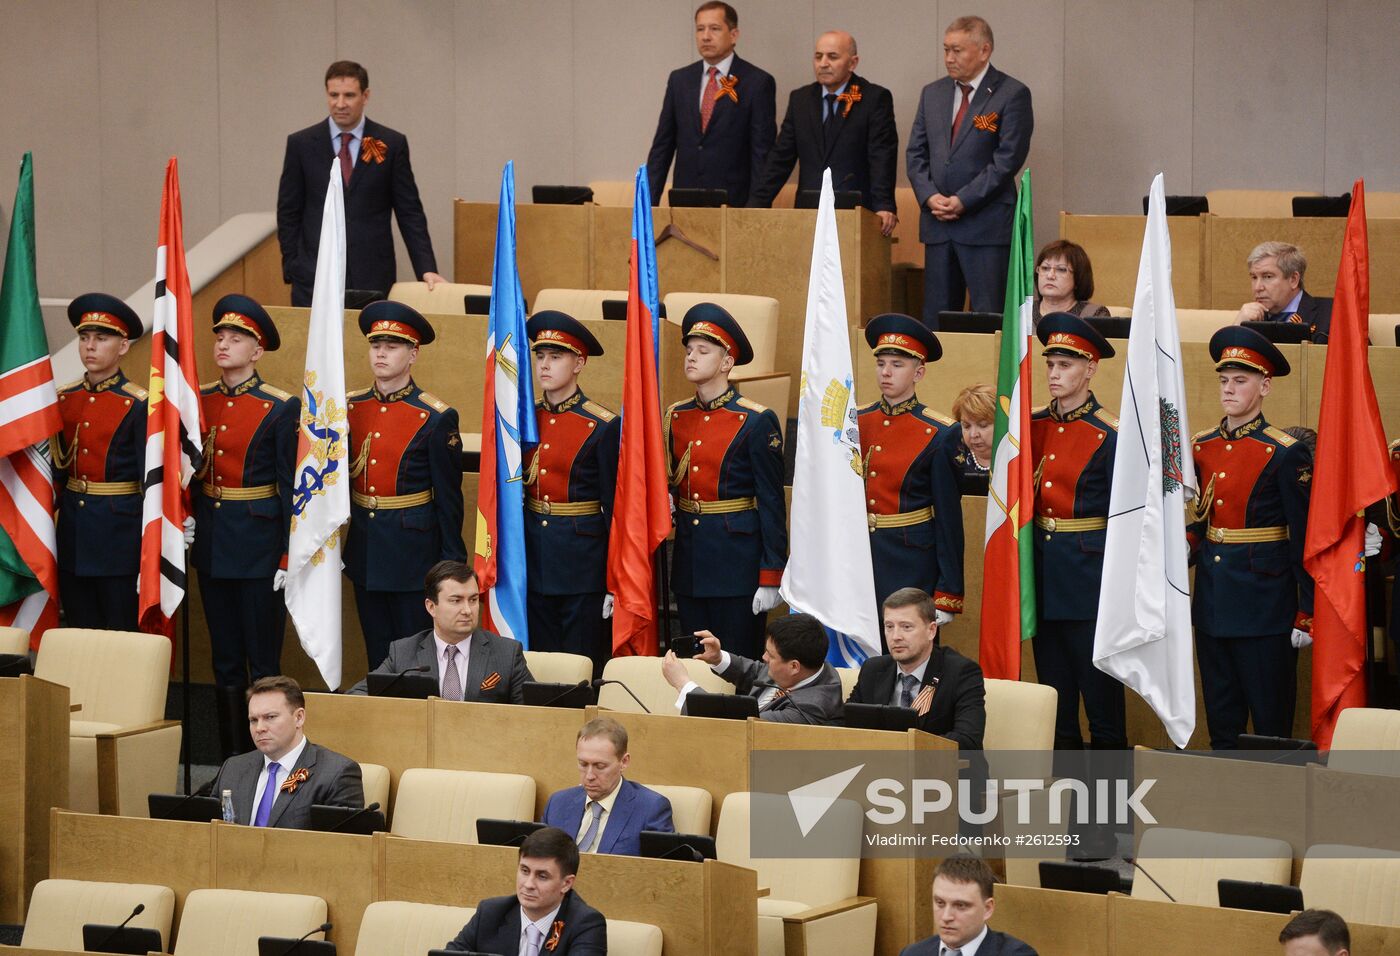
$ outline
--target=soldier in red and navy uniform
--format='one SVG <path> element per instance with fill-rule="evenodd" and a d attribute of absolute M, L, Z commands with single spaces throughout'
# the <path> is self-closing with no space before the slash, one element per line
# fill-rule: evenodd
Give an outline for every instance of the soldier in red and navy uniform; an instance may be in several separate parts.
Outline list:
<path fill-rule="evenodd" d="M 1312 456 L 1307 445 L 1266 421 L 1261 410 L 1274 378 L 1290 374 L 1289 362 L 1273 344 L 1251 329 L 1231 325 L 1216 332 L 1208 346 L 1219 375 L 1221 402 L 1226 414 L 1218 426 L 1193 436 L 1193 451 L 1200 490 L 1187 529 L 1196 564 L 1193 620 L 1207 721 L 1213 749 L 1233 749 L 1251 717 L 1255 734 L 1291 738 L 1295 705 L 1297 649 L 1311 642 L 1313 584 L 1302 563 L 1312 472 Z"/>
<path fill-rule="evenodd" d="M 958 470 L 953 457 L 961 442 L 961 429 L 954 421 L 922 405 L 914 391 L 930 363 L 940 360 L 943 351 L 936 335 L 911 316 L 888 314 L 875 317 L 866 327 L 865 337 L 874 354 L 881 399 L 858 410 L 858 419 L 864 469 L 869 534 L 877 602 L 882 608 L 884 599 L 897 590 L 912 587 L 933 595 L 938 625 L 947 624 L 963 607 L 963 529 Z"/>
<path fill-rule="evenodd" d="M 696 397 L 670 406 L 663 419 L 676 518 L 671 581 L 683 633 L 710 630 L 735 652 L 755 659 L 762 653 L 767 612 L 776 606 L 787 550 L 782 437 L 776 413 L 744 397 L 728 382 L 733 367 L 753 361 L 752 348 L 739 325 L 726 310 L 712 303 L 700 303 L 689 309 L 682 322 L 682 339 L 686 352 L 684 376 L 696 388 Z"/>
<path fill-rule="evenodd" d="M 89 293 L 72 300 L 67 315 L 78 334 L 79 354 L 86 371 L 83 378 L 58 390 L 63 430 L 54 450 L 56 485 L 62 488 L 57 519 L 57 551 L 60 600 L 68 626 L 138 631 L 138 579 L 142 527 L 141 481 L 143 477 L 147 406 L 147 391 L 126 378 L 118 363 L 144 329 L 138 315 L 122 301 L 105 293 Z"/>
<path fill-rule="evenodd" d="M 399 302 L 381 301 L 368 305 L 359 316 L 360 329 L 368 338 L 374 386 L 348 394 L 352 463 L 352 509 L 346 545 L 345 572 L 353 584 L 371 670 L 385 660 L 390 642 L 431 628 L 431 620 L 425 608 L 423 584 L 428 570 L 440 560 L 468 560 L 462 536 L 463 510 L 461 454 L 458 412 L 414 383 L 410 373 L 420 348 L 436 338 L 431 325 L 415 310 Z"/>
<path fill-rule="evenodd" d="M 559 311 L 542 311 L 532 316 L 526 325 L 534 356 L 536 378 L 544 395 L 535 405 L 539 443 L 527 451 L 525 508 L 529 634 L 531 650 L 576 653 L 591 658 L 596 678 L 611 655 L 611 638 L 603 619 L 611 615 L 611 598 L 606 592 L 606 564 L 619 450 L 618 418 L 614 412 L 586 397 L 577 384 L 589 357 L 603 355 L 602 345 L 578 320 Z"/>
<path fill-rule="evenodd" d="M 281 347 L 276 325 L 260 304 L 245 295 L 231 294 L 221 298 L 213 309 L 214 360 L 221 372 L 219 380 L 201 386 L 205 460 L 194 494 L 195 534 L 190 560 L 199 577 L 200 593 L 210 634 L 220 738 L 225 758 L 250 749 L 244 689 L 257 679 L 282 673 L 280 661 L 286 611 L 279 591 L 284 583 L 299 399 L 262 381 L 255 367 L 262 355 Z"/>
<path fill-rule="evenodd" d="M 1098 403 L 1089 386 L 1100 359 L 1116 354 L 1106 339 L 1088 321 L 1068 313 L 1053 313 L 1042 318 L 1035 332 L 1044 347 L 1051 404 L 1033 411 L 1031 425 L 1033 455 L 1036 459 L 1034 541 L 1037 624 L 1033 650 L 1038 679 L 1058 692 L 1055 744 L 1058 749 L 1082 749 L 1078 701 L 1082 694 L 1093 749 L 1123 749 L 1127 747 L 1124 691 L 1121 683 L 1096 668 L 1092 660 L 1095 625 L 1098 610 L 1118 420 Z"/>

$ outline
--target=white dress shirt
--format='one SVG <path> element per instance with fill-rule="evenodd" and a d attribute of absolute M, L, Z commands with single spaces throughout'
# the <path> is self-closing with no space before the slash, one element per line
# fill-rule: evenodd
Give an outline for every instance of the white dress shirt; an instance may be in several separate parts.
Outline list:
<path fill-rule="evenodd" d="M 276 786 L 279 794 L 281 786 L 285 783 L 303 752 L 307 743 L 307 738 L 303 735 L 299 743 L 277 761 L 278 766 Z M 263 753 L 263 767 L 255 782 L 249 822 L 253 823 L 257 816 L 258 806 L 267 783 L 268 769 L 272 760 Z"/>
<path fill-rule="evenodd" d="M 1287 305 L 1276 314 L 1283 316 L 1289 316 L 1297 312 L 1301 302 L 1303 291 L 1301 287 Z"/>
<path fill-rule="evenodd" d="M 981 86 L 990 66 L 989 62 L 977 76 L 967 83 L 971 88 L 968 94 L 970 104 L 975 97 L 977 91 Z M 958 111 L 962 100 L 962 91 L 955 86 L 952 108 L 949 118 L 949 127 L 956 120 Z"/>
<path fill-rule="evenodd" d="M 466 689 L 466 678 L 470 649 L 470 637 L 456 644 L 457 652 L 453 664 L 458 672 L 459 682 L 465 699 Z M 437 658 L 439 674 L 439 692 L 443 687 L 443 678 L 446 673 L 447 661 L 446 652 L 449 645 L 443 641 L 434 628 L 433 637 Z"/>
<path fill-rule="evenodd" d="M 975 956 L 986 937 L 988 933 L 988 928 L 985 923 L 980 933 L 970 941 L 958 949 L 951 949 L 947 944 L 940 941 L 940 956 L 945 956 L 950 953 L 956 952 L 963 956 Z"/>
<path fill-rule="evenodd" d="M 361 144 L 363 138 L 365 123 L 363 114 L 357 125 L 348 132 L 351 138 L 350 155 L 352 168 L 358 163 Z M 333 151 L 338 155 L 341 145 L 342 130 L 337 126 L 333 118 L 328 117 L 329 126 Z"/>
<path fill-rule="evenodd" d="M 713 65 L 717 70 L 717 83 L 719 77 L 728 77 L 730 73 L 735 54 L 732 52 L 724 59 Z M 702 60 L 702 72 L 700 96 L 697 105 L 703 104 L 709 80 L 709 71 L 712 65 Z"/>
<path fill-rule="evenodd" d="M 550 937 L 553 923 L 562 905 L 562 901 L 560 906 L 556 906 L 548 915 L 532 923 L 541 931 L 541 946 L 537 949 L 530 944 L 527 926 L 532 924 L 522 907 L 520 911 L 521 930 L 518 950 L 519 956 L 536 956 L 543 951 L 543 947 Z"/>
<path fill-rule="evenodd" d="M 901 706 L 902 690 L 902 679 L 907 672 L 918 680 L 915 691 L 916 697 L 923 682 L 925 673 L 932 656 L 930 650 L 930 655 L 912 671 L 906 672 L 897 665 L 895 673 L 895 684 L 891 699 L 889 703 L 894 706 Z"/>

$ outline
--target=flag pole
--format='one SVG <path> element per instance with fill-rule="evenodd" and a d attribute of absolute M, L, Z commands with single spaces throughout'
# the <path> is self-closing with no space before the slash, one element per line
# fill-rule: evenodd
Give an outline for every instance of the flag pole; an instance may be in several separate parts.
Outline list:
<path fill-rule="evenodd" d="M 660 618 L 662 640 L 658 650 L 658 656 L 663 656 L 670 647 L 672 640 L 672 633 L 668 602 L 669 586 L 668 563 L 665 558 L 665 541 L 653 552 L 653 560 L 658 569 L 654 577 L 658 585 L 658 613 Z"/>
<path fill-rule="evenodd" d="M 187 593 L 181 602 L 179 642 L 181 646 L 182 684 L 182 754 L 184 789 L 186 796 L 191 793 L 191 771 L 192 755 L 191 732 L 190 669 L 189 642 L 189 601 Z"/>

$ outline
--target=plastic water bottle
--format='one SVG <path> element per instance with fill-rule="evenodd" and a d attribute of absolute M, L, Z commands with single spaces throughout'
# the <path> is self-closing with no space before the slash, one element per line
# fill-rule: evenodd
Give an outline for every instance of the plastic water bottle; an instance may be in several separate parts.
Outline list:
<path fill-rule="evenodd" d="M 236 821 L 231 789 L 224 789 L 221 793 L 221 814 L 223 822 L 232 823 Z"/>

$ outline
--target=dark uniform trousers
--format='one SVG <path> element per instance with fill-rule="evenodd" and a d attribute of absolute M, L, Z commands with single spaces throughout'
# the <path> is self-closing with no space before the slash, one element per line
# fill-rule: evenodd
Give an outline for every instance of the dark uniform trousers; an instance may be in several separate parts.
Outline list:
<path fill-rule="evenodd" d="M 284 596 L 273 590 L 273 579 L 285 555 L 291 510 L 291 480 L 300 402 L 287 393 L 266 384 L 256 374 L 231 390 L 220 381 L 201 386 L 201 401 L 207 434 L 204 440 L 206 467 L 198 477 L 194 498 L 196 537 L 191 556 L 210 633 L 212 662 L 217 686 L 242 689 L 261 677 L 282 674 L 281 651 L 286 617 Z"/>
<path fill-rule="evenodd" d="M 371 388 L 347 394 L 353 463 L 351 519 L 345 545 L 345 574 L 352 582 L 370 670 L 386 659 L 391 642 L 423 631 L 432 626 L 425 607 L 424 582 L 428 570 L 440 560 L 468 560 L 462 536 L 463 508 L 460 445 L 457 410 L 411 383 L 386 397 Z"/>
<path fill-rule="evenodd" d="M 1193 619 L 1207 722 L 1213 750 L 1233 749 L 1252 716 L 1255 734 L 1291 737 L 1296 699 L 1297 653 L 1290 640 L 1293 628 L 1311 631 L 1313 586 L 1302 564 L 1313 459 L 1306 445 L 1259 417 L 1232 431 L 1224 422 L 1193 437 L 1193 450 L 1200 489 L 1187 530 L 1196 565 Z"/>
<path fill-rule="evenodd" d="M 1088 719 L 1091 745 L 1096 749 L 1122 749 L 1127 747 L 1124 685 L 1092 665 L 1093 646 L 1102 574 L 1117 419 L 1102 408 L 1092 394 L 1085 404 L 1062 416 L 1048 408 L 1037 409 L 1032 416 L 1033 450 L 1038 459 L 1034 540 L 1038 619 L 1033 651 L 1038 680 L 1058 690 L 1055 743 L 1058 749 L 1078 749 L 1084 747 L 1078 712 L 1081 695 Z"/>
<path fill-rule="evenodd" d="M 619 433 L 617 415 L 578 391 L 555 407 L 542 400 L 535 403 L 539 443 L 527 452 L 525 534 L 527 562 L 529 649 L 578 654 L 591 658 L 596 678 L 611 657 L 611 625 L 601 616 L 606 589 L 607 555 L 617 469 Z"/>
<path fill-rule="evenodd" d="M 54 450 L 58 470 L 55 483 L 61 488 L 56 535 L 60 600 L 67 626 L 132 631 L 139 630 L 137 589 L 140 554 L 142 501 L 139 488 L 142 475 L 146 424 L 146 391 L 119 372 L 94 386 L 83 379 L 59 389 L 59 407 L 64 430 Z"/>
<path fill-rule="evenodd" d="M 730 389 L 710 403 L 692 399 L 672 405 L 662 420 L 676 505 L 672 584 L 683 634 L 707 629 L 716 635 L 727 650 L 755 660 L 762 655 L 767 615 L 752 613 L 753 598 L 759 586 L 779 586 L 787 550 L 781 431 L 775 413 Z"/>

